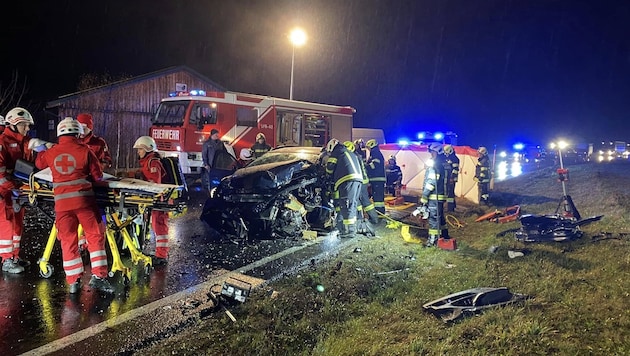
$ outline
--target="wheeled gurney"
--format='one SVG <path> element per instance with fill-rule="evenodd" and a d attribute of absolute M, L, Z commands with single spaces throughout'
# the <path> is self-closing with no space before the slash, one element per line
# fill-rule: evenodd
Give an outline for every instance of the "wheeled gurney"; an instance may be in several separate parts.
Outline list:
<path fill-rule="evenodd" d="M 186 187 L 182 186 L 166 184 L 158 184 L 131 178 L 118 178 L 105 173 L 103 181 L 97 182 L 93 185 L 98 206 L 104 210 L 106 218 L 106 240 L 111 252 L 112 260 L 109 273 L 110 277 L 120 271 L 127 283 L 131 278 L 131 270 L 122 262 L 116 240 L 117 232 L 121 235 L 125 247 L 130 251 L 131 261 L 135 266 L 141 263 L 147 273 L 151 271 L 152 263 L 151 258 L 142 253 L 137 233 L 132 237 L 128 229 L 132 224 L 138 224 L 146 228 L 149 224 L 150 211 L 154 209 L 175 214 L 180 214 L 186 211 L 188 198 Z M 16 203 L 29 206 L 36 206 L 39 201 L 54 201 L 51 172 L 49 168 L 36 172 L 30 163 L 18 161 L 14 175 L 24 184 L 14 192 Z M 54 268 L 49 262 L 57 235 L 57 230 L 53 223 L 42 257 L 38 261 L 39 272 L 42 277 L 48 278 L 54 273 Z M 83 233 L 79 225 L 78 237 Z"/>

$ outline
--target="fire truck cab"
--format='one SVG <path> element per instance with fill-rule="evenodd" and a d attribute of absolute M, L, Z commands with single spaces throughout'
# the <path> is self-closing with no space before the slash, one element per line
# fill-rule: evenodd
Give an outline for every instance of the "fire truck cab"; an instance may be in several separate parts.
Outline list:
<path fill-rule="evenodd" d="M 150 134 L 155 140 L 161 156 L 178 156 L 184 175 L 197 176 L 201 174 L 203 165 L 201 152 L 203 143 L 209 138 L 211 129 L 218 129 L 221 141 L 233 148 L 232 154 L 236 159 L 242 149 L 251 147 L 255 142 L 256 135 L 260 132 L 265 135 L 267 143 L 273 147 L 288 146 L 307 146 L 324 147 L 333 136 L 341 141 L 351 140 L 354 108 L 347 106 L 338 106 L 232 92 L 206 92 L 202 90 L 192 90 L 187 92 L 178 92 L 170 93 L 168 98 L 162 99 L 152 122 Z"/>

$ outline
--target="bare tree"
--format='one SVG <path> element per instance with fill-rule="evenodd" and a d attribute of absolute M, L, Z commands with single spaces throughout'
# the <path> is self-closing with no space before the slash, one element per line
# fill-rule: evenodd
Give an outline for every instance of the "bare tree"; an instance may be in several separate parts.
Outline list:
<path fill-rule="evenodd" d="M 14 106 L 25 105 L 22 102 L 27 91 L 27 83 L 26 79 L 20 81 L 19 75 L 16 69 L 12 74 L 11 78 L 8 82 L 4 82 L 0 81 L 0 109 L 2 113 L 4 113 L 11 108 L 16 107 Z"/>

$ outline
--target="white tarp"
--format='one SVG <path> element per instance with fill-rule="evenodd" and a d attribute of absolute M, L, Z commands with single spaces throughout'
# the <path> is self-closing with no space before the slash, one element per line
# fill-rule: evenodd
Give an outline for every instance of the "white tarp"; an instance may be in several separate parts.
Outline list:
<path fill-rule="evenodd" d="M 403 146 L 396 144 L 384 144 L 379 147 L 386 161 L 391 155 L 396 158 L 397 163 L 401 168 L 403 175 L 402 182 L 403 186 L 402 195 L 421 196 L 426 166 L 425 162 L 431 158 L 426 145 L 412 144 Z M 478 161 L 478 154 L 476 150 L 468 146 L 454 146 L 455 153 L 460 160 L 460 167 L 459 178 L 455 188 L 455 194 L 457 198 L 463 198 L 475 203 L 479 204 L 479 196 L 477 183 L 474 179 L 476 166 Z"/>

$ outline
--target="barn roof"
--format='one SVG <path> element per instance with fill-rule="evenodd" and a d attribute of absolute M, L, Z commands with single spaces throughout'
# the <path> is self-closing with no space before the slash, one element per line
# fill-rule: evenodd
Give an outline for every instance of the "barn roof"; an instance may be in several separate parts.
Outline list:
<path fill-rule="evenodd" d="M 125 86 L 133 84 L 147 80 L 182 71 L 186 71 L 204 81 L 223 91 L 228 91 L 223 87 L 190 67 L 183 65 L 167 68 L 149 73 L 120 81 L 93 88 L 91 88 L 81 91 L 61 96 L 55 100 L 47 102 L 46 108 L 51 108 L 56 107 L 65 102 L 76 99 L 79 96 L 89 93 L 95 93 L 101 91 L 110 90 L 113 88 Z"/>

